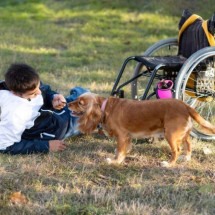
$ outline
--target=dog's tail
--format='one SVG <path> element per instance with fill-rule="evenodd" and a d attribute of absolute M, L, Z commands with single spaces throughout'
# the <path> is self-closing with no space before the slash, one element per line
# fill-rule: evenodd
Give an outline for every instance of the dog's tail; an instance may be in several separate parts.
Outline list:
<path fill-rule="evenodd" d="M 210 123 L 211 122 L 206 121 L 203 117 L 199 115 L 197 111 L 193 108 L 187 105 L 187 109 L 189 113 L 190 116 L 200 125 L 205 129 L 210 132 L 210 133 L 215 134 L 215 126 Z"/>

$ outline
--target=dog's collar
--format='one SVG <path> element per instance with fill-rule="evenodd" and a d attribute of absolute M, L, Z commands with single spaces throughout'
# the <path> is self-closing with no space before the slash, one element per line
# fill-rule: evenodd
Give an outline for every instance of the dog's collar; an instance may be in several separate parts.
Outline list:
<path fill-rule="evenodd" d="M 108 99 L 105 99 L 102 104 L 101 109 L 102 112 L 104 112 Z"/>

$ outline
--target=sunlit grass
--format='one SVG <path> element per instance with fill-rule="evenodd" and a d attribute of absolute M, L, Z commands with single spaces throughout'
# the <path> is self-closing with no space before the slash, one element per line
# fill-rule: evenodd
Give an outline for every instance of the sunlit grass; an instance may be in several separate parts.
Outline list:
<path fill-rule="evenodd" d="M 163 32 L 162 27 L 170 29 L 174 22 L 170 17 L 166 15 L 159 24 L 159 14 L 143 13 L 134 12 L 119 8 L 116 6 L 98 8 L 102 5 L 98 4 L 93 7 L 84 1 L 77 5 L 75 1 L 70 3 L 75 6 L 70 9 L 56 2 L 48 1 L 48 4 L 40 2 L 37 4 L 31 1 L 25 4 L 16 2 L 16 8 L 11 4 L 6 5 L 7 11 L 4 7 L 0 8 L 0 19 L 5 23 L 2 30 L 3 34 L 0 37 L 2 51 L 9 54 L 5 55 L 6 62 L 13 61 L 24 61 L 38 68 L 42 73 L 42 78 L 46 72 L 48 77 L 50 71 L 56 75 L 60 69 L 62 71 L 67 66 L 77 68 L 75 73 L 70 69 L 71 75 L 75 80 L 76 72 L 83 72 L 82 68 L 87 67 L 91 73 L 95 74 L 92 79 L 96 82 L 100 80 L 99 70 L 102 68 L 105 71 L 118 71 L 123 61 L 127 56 L 142 53 L 149 45 L 158 40 L 160 36 L 151 36 L 156 33 L 158 28 Z M 107 79 L 107 85 L 111 85 L 114 77 Z M 64 82 L 63 75 L 56 77 L 60 82 Z M 87 73 L 85 78 L 80 79 L 90 81 Z M 168 37 L 170 32 L 166 35 L 161 35 L 162 38 Z M 52 84 L 54 81 L 47 79 L 48 83 Z M 79 9 L 86 6 L 87 10 L 81 10 Z M 64 5 L 71 4 L 67 1 Z M 112 75 L 117 73 L 110 72 Z M 10 52 L 12 57 L 10 59 Z M 97 76 L 96 80 L 93 78 Z M 111 88 L 109 86 L 106 90 Z"/>

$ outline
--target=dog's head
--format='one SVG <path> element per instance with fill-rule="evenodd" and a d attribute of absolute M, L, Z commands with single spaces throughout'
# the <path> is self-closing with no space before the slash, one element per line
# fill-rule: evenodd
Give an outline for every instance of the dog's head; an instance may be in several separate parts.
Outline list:
<path fill-rule="evenodd" d="M 78 124 L 79 122 L 79 129 L 82 133 L 86 133 L 88 134 L 92 132 L 96 129 L 98 125 L 101 121 L 102 115 L 101 107 L 102 101 L 101 97 L 95 94 L 87 92 L 87 93 L 82 94 L 78 99 L 72 102 L 68 103 L 68 107 L 71 111 L 71 115 L 77 117 L 79 117 Z"/>

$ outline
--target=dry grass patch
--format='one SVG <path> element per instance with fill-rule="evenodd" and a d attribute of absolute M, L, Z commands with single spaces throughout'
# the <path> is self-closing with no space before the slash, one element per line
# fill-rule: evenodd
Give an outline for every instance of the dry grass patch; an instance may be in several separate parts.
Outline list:
<path fill-rule="evenodd" d="M 107 138 L 100 137 L 96 134 L 92 136 L 84 136 L 68 139 L 68 150 L 60 154 L 37 155 L 25 156 L 13 156 L 1 155 L 1 175 L 0 196 L 1 202 L 0 213 L 7 214 L 41 214 L 142 214 L 143 210 L 148 214 L 213 214 L 214 210 L 215 176 L 215 170 L 213 164 L 215 160 L 214 152 L 215 148 L 214 144 L 193 140 L 193 158 L 191 162 L 187 163 L 179 163 L 173 168 L 168 169 L 160 167 L 159 162 L 164 159 L 165 161 L 170 155 L 170 151 L 165 141 L 149 144 L 145 143 L 134 145 L 133 150 L 123 165 L 110 166 L 106 164 L 105 159 L 107 157 L 113 156 L 115 146 L 115 142 Z M 19 205 L 11 204 L 10 199 L 11 193 L 19 191 L 28 199 L 27 203 Z M 212 153 L 208 155 L 204 154 L 202 146 L 206 146 L 211 149 Z"/>

